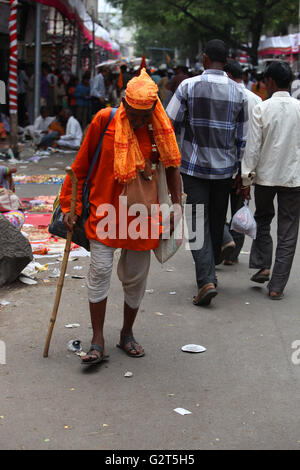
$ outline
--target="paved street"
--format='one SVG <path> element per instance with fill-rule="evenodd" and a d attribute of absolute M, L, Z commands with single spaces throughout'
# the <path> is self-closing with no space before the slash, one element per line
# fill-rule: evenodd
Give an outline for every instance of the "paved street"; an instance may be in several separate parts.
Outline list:
<path fill-rule="evenodd" d="M 191 254 L 183 249 L 162 268 L 153 257 L 146 294 L 136 324 L 135 335 L 146 351 L 145 358 L 128 358 L 116 345 L 122 320 L 123 292 L 114 270 L 106 319 L 106 348 L 110 356 L 109 361 L 95 368 L 83 368 L 78 357 L 66 349 L 69 339 L 80 339 L 87 351 L 91 336 L 86 290 L 83 279 L 66 278 L 48 359 L 43 358 L 42 353 L 54 300 L 57 280 L 42 282 L 50 275 L 48 271 L 38 274 L 38 285 L 26 286 L 18 282 L 0 290 L 0 298 L 11 302 L 0 311 L 0 340 L 5 341 L 7 350 L 7 365 L 0 365 L 0 449 L 300 449 L 299 423 L 300 415 L 300 366 L 292 363 L 292 343 L 300 338 L 299 279 L 300 244 L 295 259 L 291 277 L 283 301 L 275 302 L 268 299 L 266 288 L 249 282 L 250 272 L 248 265 L 250 242 L 248 237 L 238 264 L 232 267 L 220 266 L 218 270 L 219 294 L 209 308 L 193 307 L 192 298 L 196 293 L 194 267 Z M 26 174 L 49 173 L 49 168 L 56 167 L 62 168 L 73 159 L 70 155 L 49 158 L 27 166 Z M 60 185 L 17 185 L 17 193 L 25 197 L 41 194 L 56 194 Z M 89 258 L 81 258 L 68 265 L 68 274 L 87 274 Z M 189 342 L 206 346 L 207 351 L 199 355 L 181 352 L 181 347 Z M 173 411 L 177 406 L 189 410 L 193 414 L 182 416 Z M 64 328 L 68 323 L 80 323 L 77 329 Z M 123 377 L 127 371 L 132 371 L 133 377 Z M 37 260 L 43 264 L 54 259 Z M 83 266 L 82 270 L 74 270 L 75 265 Z"/>

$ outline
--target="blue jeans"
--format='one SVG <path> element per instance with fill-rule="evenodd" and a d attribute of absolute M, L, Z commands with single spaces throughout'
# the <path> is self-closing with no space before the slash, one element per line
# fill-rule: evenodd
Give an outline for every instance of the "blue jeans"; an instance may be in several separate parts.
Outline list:
<path fill-rule="evenodd" d="M 197 284 L 199 289 L 209 283 L 217 284 L 215 272 L 215 265 L 220 256 L 229 197 L 232 182 L 231 178 L 216 180 L 202 179 L 183 174 L 182 175 L 184 190 L 187 195 L 187 204 L 192 204 L 192 219 L 193 230 L 195 230 L 196 224 L 196 208 L 197 204 L 204 204 L 204 243 L 202 248 L 197 250 L 192 250 L 192 254 L 195 263 Z"/>
<path fill-rule="evenodd" d="M 58 131 L 54 131 L 50 133 L 45 135 L 42 139 L 38 146 L 39 147 L 48 147 L 52 145 L 59 137 L 59 133 Z"/>

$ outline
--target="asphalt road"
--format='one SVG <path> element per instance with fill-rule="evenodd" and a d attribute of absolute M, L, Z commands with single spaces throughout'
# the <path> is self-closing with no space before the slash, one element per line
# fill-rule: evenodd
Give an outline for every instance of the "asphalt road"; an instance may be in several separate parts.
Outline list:
<path fill-rule="evenodd" d="M 191 254 L 183 249 L 162 268 L 153 257 L 146 295 L 136 322 L 135 335 L 146 351 L 145 358 L 129 358 L 116 346 L 122 321 L 123 292 L 114 270 L 112 281 L 105 328 L 106 347 L 111 359 L 98 367 L 82 368 L 79 357 L 66 349 L 69 339 L 80 339 L 87 351 L 91 337 L 86 289 L 82 279 L 66 278 L 48 359 L 42 353 L 56 290 L 56 278 L 46 283 L 50 271 L 59 264 L 49 266 L 49 271 L 38 274 L 38 285 L 26 286 L 18 282 L 0 290 L 0 298 L 11 302 L 0 310 L 0 339 L 6 343 L 6 365 L 0 365 L 0 449 L 7 449 L 241 449 L 300 449 L 299 421 L 300 417 L 300 366 L 292 363 L 293 342 L 300 339 L 299 289 L 300 271 L 299 267 L 300 251 L 299 246 L 283 301 L 275 302 L 268 299 L 266 288 L 251 283 L 248 262 L 251 241 L 247 239 L 238 265 L 218 268 L 219 294 L 208 309 L 194 306 L 191 299 L 196 293 L 194 269 Z M 62 167 L 73 158 L 65 155 L 48 158 L 18 171 L 30 174 L 49 173 L 49 168 Z M 25 185 L 16 187 L 19 195 L 56 194 L 58 185 Z M 88 267 L 88 257 L 69 263 L 68 273 L 86 275 Z M 198 355 L 181 352 L 181 347 L 189 342 L 206 346 L 207 351 Z M 182 417 L 174 411 L 179 406 L 193 413 Z M 80 323 L 80 328 L 66 329 L 65 324 Z M 133 377 L 123 377 L 127 371 L 132 371 Z M 82 270 L 75 270 L 73 266 L 82 266 Z"/>

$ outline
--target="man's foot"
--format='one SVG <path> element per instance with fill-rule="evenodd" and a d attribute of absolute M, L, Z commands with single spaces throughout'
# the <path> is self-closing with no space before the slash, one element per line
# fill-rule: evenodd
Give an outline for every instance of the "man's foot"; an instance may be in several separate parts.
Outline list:
<path fill-rule="evenodd" d="M 231 266 L 239 262 L 238 258 L 235 258 L 231 260 L 225 259 L 224 260 L 223 264 L 227 266 Z"/>
<path fill-rule="evenodd" d="M 249 279 L 252 281 L 258 283 L 263 283 L 269 281 L 270 275 L 270 270 L 268 269 L 262 268 Z"/>
<path fill-rule="evenodd" d="M 282 299 L 284 295 L 283 293 L 279 293 L 275 291 L 269 291 L 269 296 L 271 300 L 280 300 Z"/>
<path fill-rule="evenodd" d="M 145 355 L 145 352 L 142 346 L 137 342 L 133 336 L 134 335 L 122 335 L 121 333 L 120 339 L 120 343 L 116 345 L 118 346 L 117 347 L 123 350 L 128 356 L 133 357 L 141 357 Z"/>
<path fill-rule="evenodd" d="M 223 260 L 227 259 L 228 260 L 234 251 L 236 247 L 236 245 L 234 241 L 233 240 L 225 244 L 221 247 L 221 252 L 216 264 L 221 264 Z"/>
<path fill-rule="evenodd" d="M 85 354 L 87 355 L 82 357 L 82 364 L 98 364 L 107 359 L 109 356 L 105 354 L 104 350 L 101 345 L 97 344 L 91 344 L 91 346 L 87 354 Z"/>
<path fill-rule="evenodd" d="M 197 297 L 196 295 L 193 300 L 193 304 L 199 306 L 208 306 L 213 298 L 218 294 L 214 284 L 213 283 L 209 283 L 205 285 L 199 290 Z"/>

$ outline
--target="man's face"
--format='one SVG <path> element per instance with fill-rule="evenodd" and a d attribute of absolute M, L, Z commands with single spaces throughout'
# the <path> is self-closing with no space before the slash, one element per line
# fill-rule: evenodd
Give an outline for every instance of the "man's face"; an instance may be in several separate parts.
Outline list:
<path fill-rule="evenodd" d="M 141 110 L 133 108 L 127 104 L 126 100 L 123 98 L 123 102 L 126 112 L 128 118 L 131 126 L 134 130 L 140 128 L 144 126 L 150 122 L 156 105 L 156 101 L 154 104 L 152 108 L 150 109 L 145 110 Z"/>
<path fill-rule="evenodd" d="M 49 115 L 49 111 L 47 110 L 43 110 L 41 114 L 42 118 L 44 119 L 48 117 Z"/>
<path fill-rule="evenodd" d="M 66 111 L 65 110 L 64 108 L 59 114 L 61 122 L 65 123 L 64 124 L 68 121 L 68 117 L 69 117 Z"/>

